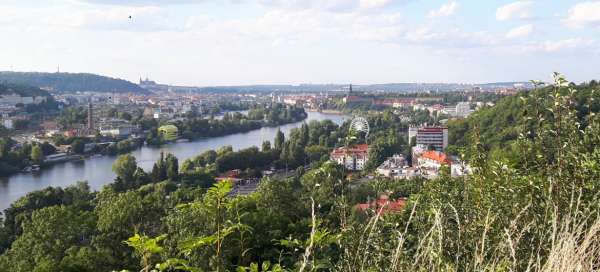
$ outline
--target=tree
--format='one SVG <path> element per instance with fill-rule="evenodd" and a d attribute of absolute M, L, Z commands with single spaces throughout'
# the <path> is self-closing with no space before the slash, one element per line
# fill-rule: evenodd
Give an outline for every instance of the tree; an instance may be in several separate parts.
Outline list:
<path fill-rule="evenodd" d="M 43 162 L 44 156 L 42 148 L 38 145 L 34 145 L 31 150 L 31 159 L 34 163 L 38 164 Z"/>
<path fill-rule="evenodd" d="M 134 181 L 134 175 L 136 171 L 137 167 L 137 163 L 135 157 L 129 154 L 119 156 L 115 162 L 112 167 L 113 172 L 115 172 L 120 179 L 127 183 Z"/>
<path fill-rule="evenodd" d="M 264 141 L 263 141 L 261 150 L 264 152 L 266 152 L 271 150 L 271 145 L 270 141 L 266 140 Z"/>
<path fill-rule="evenodd" d="M 64 206 L 53 206 L 34 211 L 31 216 L 31 219 L 23 222 L 23 232 L 13 244 L 10 250 L 6 253 L 9 260 L 10 267 L 9 271 L 47 271 L 41 268 L 54 268 L 50 271 L 60 271 L 57 267 L 60 262 L 69 248 L 88 244 L 95 225 L 94 218 L 90 212 L 79 212 L 70 207 Z"/>
<path fill-rule="evenodd" d="M 168 179 L 172 181 L 174 181 L 178 180 L 179 176 L 179 172 L 178 171 L 179 169 L 178 160 L 174 155 L 169 153 L 166 157 L 165 161 L 166 167 L 166 174 Z"/>
<path fill-rule="evenodd" d="M 84 152 L 85 144 L 82 139 L 77 139 L 73 141 L 71 145 L 71 149 L 74 153 L 81 154 Z"/>
<path fill-rule="evenodd" d="M 274 140 L 274 148 L 279 151 L 282 151 L 284 146 L 285 138 L 284 134 L 278 129 L 276 136 Z"/>

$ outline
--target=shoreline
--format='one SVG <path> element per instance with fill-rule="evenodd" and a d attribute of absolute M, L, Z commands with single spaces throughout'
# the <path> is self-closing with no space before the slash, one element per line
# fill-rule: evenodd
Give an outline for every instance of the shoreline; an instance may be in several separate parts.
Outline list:
<path fill-rule="evenodd" d="M 86 154 L 76 155 L 71 155 L 76 157 L 71 158 L 53 162 L 45 163 L 40 167 L 38 171 L 25 172 L 21 170 L 7 175 L 0 175 L 0 178 L 9 178 L 16 175 L 23 174 L 27 174 L 31 175 L 43 173 L 45 168 L 50 168 L 54 166 L 59 164 L 63 164 L 74 161 L 83 161 L 87 160 L 91 158 L 102 156 L 112 156 L 116 158 L 120 155 L 128 154 L 145 146 L 156 148 L 161 148 L 161 147 L 178 143 L 185 141 L 186 142 L 191 142 L 227 136 L 242 133 L 249 133 L 253 131 L 258 130 L 265 128 L 271 128 L 276 127 L 302 122 L 308 119 L 308 113 L 303 119 L 290 122 L 287 122 L 275 125 L 271 125 L 265 124 L 258 128 L 245 131 L 236 132 L 217 136 L 209 137 L 202 137 L 191 139 L 182 138 L 172 142 L 167 142 L 163 144 L 159 145 L 150 145 L 145 142 L 141 145 L 134 149 L 127 152 L 115 154 L 114 155 L 104 154 L 102 152 Z"/>

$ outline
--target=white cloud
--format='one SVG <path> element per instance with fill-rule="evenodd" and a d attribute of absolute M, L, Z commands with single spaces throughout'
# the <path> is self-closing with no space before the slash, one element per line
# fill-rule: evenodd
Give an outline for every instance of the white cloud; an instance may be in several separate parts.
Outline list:
<path fill-rule="evenodd" d="M 456 1 L 452 1 L 443 5 L 437 10 L 431 10 L 428 15 L 428 17 L 432 18 L 437 17 L 444 17 L 452 15 L 455 13 L 459 6 L 459 5 Z"/>
<path fill-rule="evenodd" d="M 42 7 L 38 8 L 24 7 L 8 7 L 0 6 L 0 22 L 6 25 L 23 29 L 30 29 L 35 28 L 42 29 L 51 28 L 74 29 L 117 30 L 143 32 L 156 31 L 179 30 L 183 29 L 184 25 L 175 23 L 176 19 L 163 9 L 155 6 L 138 6 L 134 7 L 108 6 L 100 8 L 85 5 L 85 6 L 76 5 L 59 8 L 57 7 Z"/>
<path fill-rule="evenodd" d="M 529 36 L 533 31 L 533 25 L 529 24 L 525 25 L 524 25 L 517 27 L 516 27 L 508 31 L 506 35 L 506 38 L 510 39 L 517 38 L 521 38 Z"/>
<path fill-rule="evenodd" d="M 568 25 L 573 27 L 592 26 L 600 26 L 600 1 L 595 1 L 593 2 L 582 2 L 575 5 L 569 9 L 567 18 L 563 22 Z"/>
<path fill-rule="evenodd" d="M 260 4 L 264 6 L 298 11 L 302 9 L 311 9 L 332 12 L 345 12 L 345 13 L 361 11 L 377 10 L 398 4 L 403 4 L 412 0 L 255 0 Z"/>
<path fill-rule="evenodd" d="M 360 0 L 359 6 L 363 9 L 377 9 L 385 7 L 390 5 L 395 1 L 391 0 Z"/>
<path fill-rule="evenodd" d="M 499 7 L 496 12 L 496 19 L 500 21 L 504 21 L 509 20 L 513 18 L 517 18 L 524 19 L 530 17 L 529 10 L 533 3 L 532 1 L 518 1 Z"/>
<path fill-rule="evenodd" d="M 573 38 L 571 39 L 566 39 L 554 41 L 547 41 L 540 44 L 541 49 L 545 51 L 550 53 L 559 51 L 563 50 L 574 49 L 590 48 L 595 44 L 595 40 L 580 38 Z"/>

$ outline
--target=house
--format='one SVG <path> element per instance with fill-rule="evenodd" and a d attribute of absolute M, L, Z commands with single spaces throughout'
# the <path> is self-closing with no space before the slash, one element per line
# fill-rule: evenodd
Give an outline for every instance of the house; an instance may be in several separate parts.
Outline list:
<path fill-rule="evenodd" d="M 330 159 L 335 162 L 339 164 L 344 166 L 347 170 L 354 171 L 359 171 L 363 170 L 368 160 L 369 145 L 365 144 L 359 144 L 349 147 L 340 147 L 333 150 L 330 155 Z"/>
<path fill-rule="evenodd" d="M 389 178 L 393 178 L 406 179 L 418 176 L 419 172 L 417 168 L 412 167 L 408 167 L 406 159 L 402 156 L 396 153 L 393 157 L 388 158 L 384 163 L 377 168 L 376 172 L 381 175 Z"/>
<path fill-rule="evenodd" d="M 355 205 L 355 209 L 364 212 L 370 210 L 376 210 L 378 214 L 396 213 L 401 211 L 406 205 L 407 198 L 400 198 L 394 201 L 390 200 L 387 195 L 381 195 L 379 199 L 368 203 L 363 203 Z"/>
<path fill-rule="evenodd" d="M 417 165 L 424 177 L 435 177 L 438 175 L 439 171 L 442 166 L 452 166 L 452 160 L 444 153 L 439 151 L 429 150 L 423 152 L 417 159 Z"/>

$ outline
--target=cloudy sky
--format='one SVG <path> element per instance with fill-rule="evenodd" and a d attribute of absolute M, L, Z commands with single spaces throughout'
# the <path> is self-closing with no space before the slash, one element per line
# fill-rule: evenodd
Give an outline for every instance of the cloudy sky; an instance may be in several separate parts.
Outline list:
<path fill-rule="evenodd" d="M 538 79 L 548 80 L 552 71 L 561 71 L 574 82 L 600 78 L 600 1 L 550 0 L 513 1 L 485 0 L 183 0 L 0 0 L 0 70 L 33 71 L 56 71 L 58 65 L 63 72 L 89 72 L 132 80 L 147 76 L 162 83 L 200 86 L 217 85 L 281 83 L 338 83 L 437 82 L 487 82 Z"/>

